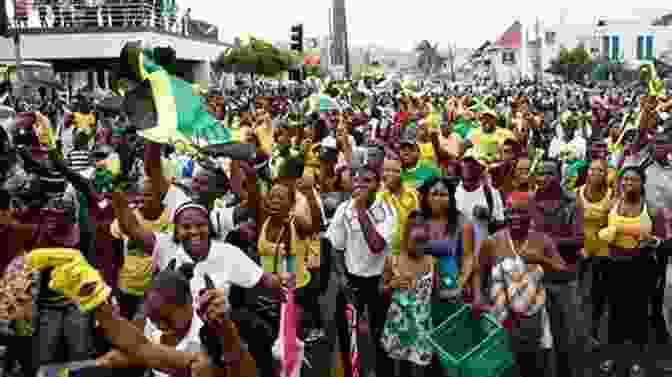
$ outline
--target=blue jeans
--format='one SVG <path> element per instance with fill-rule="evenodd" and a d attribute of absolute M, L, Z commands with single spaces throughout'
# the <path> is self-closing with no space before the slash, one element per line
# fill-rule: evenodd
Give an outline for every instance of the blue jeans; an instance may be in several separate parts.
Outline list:
<path fill-rule="evenodd" d="M 42 365 L 50 363 L 85 360 L 91 357 L 93 352 L 92 335 L 93 324 L 91 315 L 80 311 L 75 305 L 64 305 L 62 306 L 46 307 L 39 309 L 39 322 L 36 328 L 36 332 L 33 337 L 33 345 L 34 355 L 33 362 L 36 369 Z"/>

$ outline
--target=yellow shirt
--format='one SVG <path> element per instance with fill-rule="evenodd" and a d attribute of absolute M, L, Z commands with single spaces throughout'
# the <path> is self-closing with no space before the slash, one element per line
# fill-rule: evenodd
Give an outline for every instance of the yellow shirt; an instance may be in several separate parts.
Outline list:
<path fill-rule="evenodd" d="M 436 161 L 436 156 L 434 150 L 433 144 L 431 143 L 419 143 L 420 154 L 419 159 L 423 160 L 432 161 Z"/>
<path fill-rule="evenodd" d="M 259 141 L 261 150 L 266 154 L 270 156 L 272 152 L 274 142 L 273 139 L 273 130 L 271 124 L 267 125 L 263 125 L 256 128 L 254 132 L 256 136 Z"/>
<path fill-rule="evenodd" d="M 407 223 L 409 214 L 415 209 L 419 207 L 419 199 L 416 190 L 402 187 L 400 195 L 397 196 L 386 190 L 378 193 L 378 196 L 383 198 L 387 204 L 388 204 L 396 210 L 398 214 L 398 222 L 395 227 L 392 240 L 391 248 L 393 255 L 398 255 L 400 252 L 401 242 L 403 238 L 404 230 Z"/>
<path fill-rule="evenodd" d="M 83 132 L 89 135 L 92 134 L 93 129 L 95 126 L 95 121 L 96 119 L 93 113 L 86 114 L 77 112 L 74 112 L 73 117 L 72 124 L 74 128 Z"/>
<path fill-rule="evenodd" d="M 584 208 L 584 232 L 585 236 L 584 249 L 584 253 L 587 257 L 598 256 L 609 256 L 608 242 L 599 239 L 598 232 L 608 224 L 609 207 L 613 192 L 610 188 L 603 199 L 596 203 L 592 203 L 586 200 L 584 192 L 586 185 L 579 187 L 578 191 Z"/>
<path fill-rule="evenodd" d="M 141 296 L 144 294 L 144 290 L 151 284 L 153 259 L 151 255 L 145 255 L 144 251 L 129 250 L 129 254 L 124 257 L 124 263 L 119 274 L 119 288 L 132 295 Z M 169 209 L 164 210 L 160 217 L 155 220 L 146 220 L 142 215 L 139 210 L 135 209 L 134 213 L 140 225 L 144 230 L 152 232 L 172 232 L 173 227 L 169 220 Z M 123 233 L 117 219 L 111 225 L 110 232 L 116 238 L 128 241 L 128 236 Z"/>

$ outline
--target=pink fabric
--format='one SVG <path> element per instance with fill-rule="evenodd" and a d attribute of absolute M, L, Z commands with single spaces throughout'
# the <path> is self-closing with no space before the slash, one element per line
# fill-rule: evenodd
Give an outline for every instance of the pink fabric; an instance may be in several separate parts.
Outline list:
<path fill-rule="evenodd" d="M 298 357 L 297 328 L 296 308 L 294 287 L 290 287 L 287 292 L 287 302 L 282 305 L 281 321 L 284 352 L 284 360 L 282 361 L 283 369 L 283 377 L 290 377 L 294 375 L 295 369 L 300 367 Z"/>

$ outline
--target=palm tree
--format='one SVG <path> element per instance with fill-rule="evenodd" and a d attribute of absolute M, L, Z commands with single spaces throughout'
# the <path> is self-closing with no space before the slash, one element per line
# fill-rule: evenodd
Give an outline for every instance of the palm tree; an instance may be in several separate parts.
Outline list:
<path fill-rule="evenodd" d="M 418 55 L 417 67 L 427 75 L 437 72 L 441 70 L 446 59 L 439 54 L 438 49 L 438 43 L 433 45 L 427 40 L 422 40 L 415 49 Z"/>

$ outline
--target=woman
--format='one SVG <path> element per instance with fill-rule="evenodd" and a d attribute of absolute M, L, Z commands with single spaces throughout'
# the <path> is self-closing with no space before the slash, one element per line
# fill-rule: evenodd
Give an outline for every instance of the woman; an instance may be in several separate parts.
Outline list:
<path fill-rule="evenodd" d="M 428 234 L 425 230 L 415 226 L 419 212 L 414 211 L 409 217 L 410 224 L 405 230 L 405 241 L 400 254 L 388 256 L 385 261 L 383 276 L 383 284 L 384 292 L 390 299 L 390 306 L 388 310 L 386 321 L 380 341 L 390 358 L 399 362 L 400 372 L 396 375 L 419 377 L 424 375 L 425 368 L 430 365 L 434 353 L 432 345 L 421 334 L 431 332 L 432 328 L 431 313 L 431 301 L 434 283 L 434 261 L 432 255 L 426 255 L 417 247 L 420 242 L 425 242 Z"/>
<path fill-rule="evenodd" d="M 479 292 L 483 273 L 490 275 L 492 282 L 490 297 L 494 305 L 494 312 L 499 321 L 510 331 L 516 364 L 522 377 L 545 375 L 547 360 L 547 352 L 550 347 L 550 321 L 545 308 L 546 302 L 546 292 L 541 281 L 546 270 L 561 271 L 567 269 L 553 242 L 546 234 L 531 231 L 530 193 L 514 192 L 509 197 L 507 214 L 510 222 L 509 228 L 498 231 L 491 238 L 484 240 L 481 246 L 478 263 L 474 263 L 474 291 Z M 481 309 L 483 304 L 482 298 L 476 296 L 474 304 L 475 309 Z"/>
<path fill-rule="evenodd" d="M 433 177 L 424 182 L 419 189 L 420 203 L 420 215 L 413 224 L 409 224 L 411 237 L 416 239 L 412 242 L 429 241 L 425 248 L 428 253 L 436 257 L 438 276 L 439 295 L 442 299 L 451 300 L 459 299 L 472 272 L 474 249 L 474 225 L 456 208 L 455 193 L 457 183 L 455 179 L 446 177 Z M 443 320 L 445 318 L 435 318 L 435 323 Z"/>
<path fill-rule="evenodd" d="M 96 359 L 97 368 L 117 368 L 140 367 L 155 368 L 154 376 L 189 377 L 213 376 L 222 377 L 256 377 L 256 364 L 239 337 L 236 327 L 226 316 L 228 304 L 225 291 L 212 288 L 212 277 L 202 276 L 204 289 L 198 291 L 198 306 L 194 303 L 193 284 L 189 281 L 193 275 L 194 264 L 183 264 L 179 269 L 175 269 L 176 261 L 171 261 L 166 269 L 157 274 L 145 295 L 149 319 L 159 328 L 148 334 L 155 335 L 151 340 L 128 321 L 120 317 L 117 309 L 110 299 L 111 288 L 103 280 L 99 272 L 92 268 L 76 249 L 39 249 L 32 252 L 26 257 L 26 264 L 32 270 L 50 268 L 56 271 L 51 277 L 49 285 L 65 294 L 68 299 L 77 302 L 81 311 L 95 315 L 99 333 L 107 339 L 115 349 Z"/>
<path fill-rule="evenodd" d="M 648 277 L 655 265 L 650 255 L 641 254 L 640 241 L 649 239 L 652 231 L 652 220 L 649 215 L 644 197 L 645 174 L 637 167 L 628 166 L 624 169 L 619 184 L 623 193 L 614 203 L 609 213 L 607 226 L 599 231 L 598 236 L 601 240 L 608 243 L 610 262 L 608 272 L 609 291 L 607 299 L 610 304 L 610 316 L 608 324 L 609 344 L 623 344 L 628 340 L 640 346 L 642 353 L 648 341 L 649 323 L 650 278 Z M 603 366 L 605 370 L 613 370 L 616 366 L 614 360 L 607 360 Z M 641 369 L 641 361 L 635 361 L 631 368 L 632 373 L 639 373 Z"/>
<path fill-rule="evenodd" d="M 608 162 L 603 159 L 596 159 L 591 162 L 587 173 L 586 184 L 578 188 L 578 197 L 582 202 L 584 210 L 584 256 L 589 259 L 591 270 L 590 295 L 592 302 L 592 318 L 591 333 L 593 343 L 598 343 L 600 322 L 605 308 L 607 294 L 610 288 L 606 279 L 609 268 L 609 253 L 608 244 L 598 237 L 598 232 L 607 225 L 609 212 L 612 203 L 613 193 L 608 184 Z"/>

